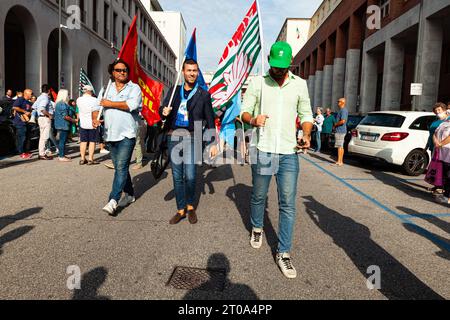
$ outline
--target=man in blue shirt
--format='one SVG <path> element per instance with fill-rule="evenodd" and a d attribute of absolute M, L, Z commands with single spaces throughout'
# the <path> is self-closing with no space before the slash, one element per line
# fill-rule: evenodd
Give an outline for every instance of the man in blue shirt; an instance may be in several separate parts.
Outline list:
<path fill-rule="evenodd" d="M 125 61 L 118 59 L 108 67 L 112 82 L 107 90 L 103 89 L 100 91 L 98 100 L 99 104 L 104 110 L 104 136 L 105 140 L 108 144 L 115 171 L 113 185 L 108 204 L 102 209 L 113 217 L 118 207 L 125 207 L 134 202 L 135 202 L 134 191 L 131 178 L 129 171 L 129 167 L 133 151 L 135 147 L 138 127 L 138 111 L 142 104 L 142 92 L 140 86 L 129 80 L 129 66 Z M 96 128 L 100 125 L 99 121 L 93 121 Z"/>
<path fill-rule="evenodd" d="M 335 165 L 340 167 L 344 165 L 343 159 L 344 157 L 344 147 L 345 137 L 347 133 L 348 111 L 346 108 L 346 99 L 342 98 L 338 100 L 338 105 L 340 110 L 336 117 L 336 122 L 333 127 L 335 130 L 335 142 L 336 140 L 335 146 L 338 150 L 338 159 Z"/>
<path fill-rule="evenodd" d="M 23 96 L 14 101 L 13 108 L 14 112 L 14 116 L 13 123 L 15 127 L 16 131 L 17 143 L 17 149 L 19 154 L 22 159 L 31 159 L 31 154 L 25 151 L 27 131 L 27 123 L 29 120 L 31 115 L 32 107 L 30 100 L 33 94 L 32 89 L 26 89 Z"/>

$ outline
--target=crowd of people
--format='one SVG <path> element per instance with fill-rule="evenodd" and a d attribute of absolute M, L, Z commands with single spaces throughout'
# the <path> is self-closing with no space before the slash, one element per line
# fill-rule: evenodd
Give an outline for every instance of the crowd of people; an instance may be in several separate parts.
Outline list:
<path fill-rule="evenodd" d="M 323 147 L 327 147 L 331 133 L 335 133 L 335 146 L 338 150 L 337 166 L 341 167 L 344 163 L 344 142 L 347 131 L 348 114 L 345 98 L 339 99 L 339 112 L 334 116 L 331 109 L 317 108 L 315 118 L 311 109 L 307 82 L 289 71 L 293 59 L 291 46 L 284 42 L 277 42 L 271 48 L 269 60 L 270 70 L 265 76 L 256 77 L 250 81 L 244 97 L 239 119 L 242 126 L 253 129 L 256 137 L 254 141 L 255 149 L 251 155 L 252 191 L 250 203 L 250 218 L 252 228 L 249 241 L 252 248 L 259 249 L 263 246 L 265 208 L 271 179 L 275 175 L 279 200 L 279 236 L 276 263 L 285 277 L 290 278 L 298 277 L 291 255 L 293 235 L 297 212 L 297 190 L 300 168 L 297 154 L 311 147 L 312 133 L 315 126 L 314 150 L 319 153 Z M 119 207 L 127 207 L 136 201 L 130 170 L 133 151 L 136 151 L 137 168 L 142 168 L 143 153 L 147 127 L 139 112 L 142 105 L 142 89 L 129 79 L 130 65 L 118 58 L 109 66 L 110 84 L 95 97 L 92 86 L 84 86 L 82 96 L 75 101 L 69 99 L 69 91 L 61 89 L 53 103 L 49 85 L 43 85 L 41 95 L 34 100 L 32 90 L 26 89 L 21 96 L 17 95 L 13 103 L 14 124 L 16 128 L 18 151 L 22 158 L 31 158 L 26 141 L 28 127 L 36 118 L 40 129 L 39 150 L 39 159 L 52 161 L 53 157 L 47 153 L 54 128 L 60 141 L 52 143 L 58 148 L 58 160 L 63 163 L 72 161 L 66 151 L 66 143 L 70 135 L 78 131 L 80 147 L 80 165 L 98 165 L 94 157 L 97 143 L 107 144 L 111 158 L 110 168 L 114 169 L 112 189 L 103 211 L 114 217 Z M 204 143 L 207 129 L 215 133 L 215 118 L 211 101 L 211 95 L 198 85 L 199 67 L 197 61 L 186 59 L 182 67 L 183 83 L 170 90 L 159 111 L 163 121 L 168 143 L 177 211 L 168 222 L 173 226 L 186 219 L 193 225 L 199 221 L 194 202 L 196 193 L 197 165 L 216 157 L 219 151 L 218 139 L 214 134 Z M 431 138 L 427 147 L 439 155 L 433 159 L 442 166 L 440 181 L 431 191 L 437 194 L 439 201 L 449 203 L 450 191 L 450 122 L 445 105 L 439 104 L 433 108 L 438 120 L 430 127 Z M 208 159 L 203 159 L 205 153 L 197 152 L 198 145 L 206 150 Z M 201 124 L 202 130 L 200 138 L 196 133 L 197 123 Z M 13 101 L 12 92 L 8 90 L 7 97 Z"/>

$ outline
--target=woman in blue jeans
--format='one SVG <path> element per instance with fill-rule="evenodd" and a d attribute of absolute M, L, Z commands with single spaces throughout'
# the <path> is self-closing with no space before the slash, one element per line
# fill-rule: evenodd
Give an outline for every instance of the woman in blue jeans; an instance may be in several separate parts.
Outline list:
<path fill-rule="evenodd" d="M 55 129 L 58 131 L 59 139 L 58 147 L 59 151 L 59 162 L 69 162 L 72 160 L 65 155 L 65 145 L 70 131 L 70 127 L 72 123 L 76 123 L 76 119 L 70 118 L 70 107 L 68 104 L 69 100 L 69 96 L 68 90 L 62 89 L 58 92 L 58 94 L 56 101 L 55 112 L 54 117 Z"/>

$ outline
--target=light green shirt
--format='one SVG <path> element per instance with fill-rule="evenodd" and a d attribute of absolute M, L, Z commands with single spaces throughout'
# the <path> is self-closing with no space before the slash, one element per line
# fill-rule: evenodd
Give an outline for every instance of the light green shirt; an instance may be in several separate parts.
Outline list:
<path fill-rule="evenodd" d="M 257 77 L 251 80 L 244 97 L 241 113 L 241 118 L 243 113 L 249 113 L 254 117 L 261 115 L 268 115 L 265 128 L 256 128 L 253 137 L 256 141 L 256 145 L 259 151 L 277 154 L 295 154 L 297 145 L 296 124 L 297 115 L 300 118 L 302 123 L 309 122 L 313 123 L 313 115 L 311 107 L 309 94 L 306 81 L 296 76 L 289 72 L 288 78 L 285 82 L 282 87 L 267 74 L 265 77 Z"/>

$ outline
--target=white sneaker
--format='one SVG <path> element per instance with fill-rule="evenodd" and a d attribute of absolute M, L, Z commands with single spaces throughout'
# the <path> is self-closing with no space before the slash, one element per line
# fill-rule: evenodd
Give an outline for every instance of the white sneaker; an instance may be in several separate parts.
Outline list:
<path fill-rule="evenodd" d="M 135 202 L 136 200 L 134 196 L 131 196 L 126 193 L 124 193 L 121 198 L 118 204 L 119 207 L 125 207 Z"/>
<path fill-rule="evenodd" d="M 263 231 L 262 229 L 257 228 L 253 228 L 251 235 L 250 243 L 253 248 L 256 249 L 260 249 L 262 245 Z"/>
<path fill-rule="evenodd" d="M 111 152 L 105 149 L 101 149 L 103 150 L 100 150 L 100 154 L 108 154 Z"/>
<path fill-rule="evenodd" d="M 107 212 L 110 215 L 114 215 L 114 214 L 117 209 L 118 205 L 116 201 L 117 200 L 112 199 L 103 209 L 103 211 Z"/>
<path fill-rule="evenodd" d="M 278 265 L 284 276 L 290 279 L 293 279 L 297 277 L 297 273 L 292 263 L 292 261 L 289 253 L 281 253 L 283 254 L 278 253 L 276 257 L 276 261 Z"/>

